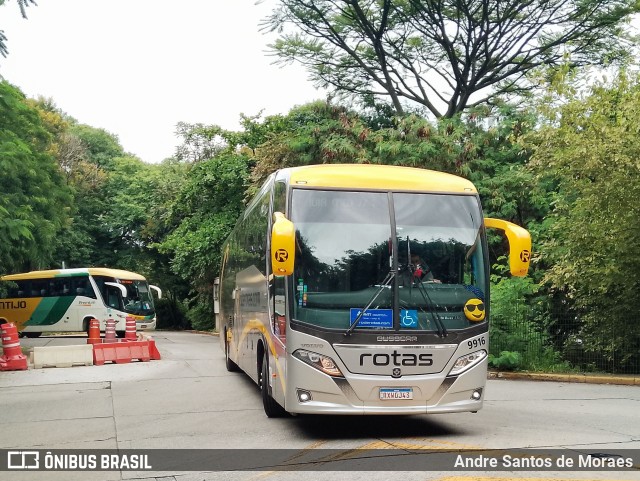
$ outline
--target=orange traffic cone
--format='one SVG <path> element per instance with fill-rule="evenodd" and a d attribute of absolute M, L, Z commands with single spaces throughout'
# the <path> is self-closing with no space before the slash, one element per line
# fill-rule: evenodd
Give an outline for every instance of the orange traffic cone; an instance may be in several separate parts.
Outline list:
<path fill-rule="evenodd" d="M 0 371 L 19 370 L 27 370 L 28 368 L 26 356 L 22 354 L 20 343 L 16 326 L 12 323 L 0 325 L 0 330 L 2 337 L 2 345 L 4 354 L 0 358 Z"/>

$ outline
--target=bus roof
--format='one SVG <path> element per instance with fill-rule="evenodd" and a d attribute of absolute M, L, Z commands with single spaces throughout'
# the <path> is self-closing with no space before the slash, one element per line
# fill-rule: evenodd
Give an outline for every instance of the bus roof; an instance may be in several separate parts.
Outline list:
<path fill-rule="evenodd" d="M 77 276 L 98 275 L 112 277 L 120 279 L 139 280 L 146 280 L 143 276 L 139 274 L 124 270 L 107 268 L 75 268 L 73 269 L 41 270 L 3 276 L 0 279 L 3 280 L 16 280 L 37 279 L 61 277 L 70 277 Z"/>
<path fill-rule="evenodd" d="M 313 187 L 344 188 L 432 192 L 457 193 L 477 193 L 475 186 L 468 180 L 451 174 L 425 169 L 396 166 L 368 164 L 320 164 L 307 166 L 283 169 L 277 173 L 277 178 L 289 177 L 291 185 L 301 185 Z"/>

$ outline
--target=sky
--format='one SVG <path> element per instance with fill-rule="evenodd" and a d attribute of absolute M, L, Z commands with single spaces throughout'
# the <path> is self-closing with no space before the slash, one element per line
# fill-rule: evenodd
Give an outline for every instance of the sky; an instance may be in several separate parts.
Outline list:
<path fill-rule="evenodd" d="M 27 96 L 52 98 L 57 107 L 80 122 L 115 134 L 126 152 L 134 154 L 146 162 L 155 163 L 173 155 L 179 140 L 174 134 L 177 122 L 216 124 L 228 129 L 239 129 L 240 114 L 254 115 L 263 110 L 265 115 L 286 114 L 291 108 L 327 96 L 309 81 L 303 68 L 297 65 L 273 65 L 275 58 L 267 53 L 267 45 L 275 40 L 275 35 L 261 32 L 259 24 L 272 10 L 276 0 L 192 0 L 40 0 L 27 8 L 28 19 L 22 19 L 17 0 L 8 0 L 0 9 L 0 27 L 8 38 L 9 55 L 6 59 L 0 56 L 0 76 L 22 90 Z"/>

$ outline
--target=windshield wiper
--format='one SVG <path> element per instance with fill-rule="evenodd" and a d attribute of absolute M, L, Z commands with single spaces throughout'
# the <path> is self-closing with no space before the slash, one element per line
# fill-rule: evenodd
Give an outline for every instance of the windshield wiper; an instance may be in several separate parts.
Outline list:
<path fill-rule="evenodd" d="M 364 308 L 360 311 L 358 315 L 354 321 L 344 334 L 345 336 L 349 336 L 357 326 L 363 316 L 375 301 L 385 288 L 389 287 L 395 276 L 395 272 L 391 269 L 385 278 L 382 283 Z"/>
<path fill-rule="evenodd" d="M 440 316 L 437 311 L 438 307 L 432 300 L 429 295 L 426 288 L 420 280 L 418 283 L 418 289 L 422 296 L 429 310 L 431 311 L 434 322 L 436 324 L 438 335 L 441 337 L 445 337 L 449 334 Z"/>
<path fill-rule="evenodd" d="M 419 278 L 417 282 L 418 289 L 422 296 L 429 310 L 431 311 L 434 322 L 437 328 L 437 332 L 440 337 L 446 337 L 448 333 L 444 324 L 437 311 L 438 306 L 432 301 L 422 281 Z M 415 271 L 411 262 L 411 250 L 409 237 L 407 235 L 407 268 L 409 272 L 409 280 L 410 278 L 409 286 L 410 290 L 413 286 L 413 283 Z"/>

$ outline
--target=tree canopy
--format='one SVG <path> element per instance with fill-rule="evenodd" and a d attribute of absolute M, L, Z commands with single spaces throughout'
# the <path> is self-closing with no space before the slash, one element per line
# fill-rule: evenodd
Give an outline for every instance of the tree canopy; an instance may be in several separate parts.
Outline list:
<path fill-rule="evenodd" d="M 553 209 L 546 221 L 547 228 L 542 239 L 542 251 L 548 268 L 545 276 L 554 291 L 566 293 L 582 319 L 576 331 L 591 351 L 600 353 L 607 359 L 623 365 L 639 361 L 640 325 L 629 315 L 634 311 L 640 289 L 640 141 L 640 80 L 621 74 L 611 85 L 595 85 L 586 98 L 578 98 L 568 89 L 569 98 L 559 107 L 544 110 L 550 123 L 530 135 L 530 142 L 535 146 L 532 165 L 540 179 L 553 178 L 556 191 L 553 195 Z"/>
<path fill-rule="evenodd" d="M 297 62 L 303 64 L 317 83 L 342 94 L 349 94 L 361 99 L 388 98 L 398 114 L 404 114 L 408 105 L 417 105 L 436 117 L 451 117 L 471 106 L 487 103 L 501 95 L 523 93 L 534 85 L 527 77 L 534 69 L 568 63 L 572 66 L 609 63 L 627 57 L 629 50 L 623 29 L 624 21 L 640 8 L 635 0 L 527 0 L 488 1 L 484 0 L 279 0 L 278 6 L 265 22 L 267 27 L 280 33 L 280 37 L 270 48 L 282 62 Z"/>
<path fill-rule="evenodd" d="M 0 244 L 0 272 L 7 272 L 12 270 L 46 266 L 57 257 L 55 238 L 58 232 L 68 224 L 72 201 L 71 192 L 66 185 L 54 157 L 51 152 L 53 137 L 47 129 L 38 109 L 33 107 L 19 90 L 6 82 L 0 82 L 0 178 L 0 238 L 4 239 Z"/>
<path fill-rule="evenodd" d="M 7 45 L 7 38 L 3 30 L 0 30 L 0 55 L 6 57 L 9 52 Z M 20 9 L 22 17 L 26 19 L 27 17 L 26 12 L 26 8 L 30 5 L 36 5 L 36 0 L 17 0 L 18 5 Z M 6 0 L 0 0 L 0 7 L 6 3 Z"/>

